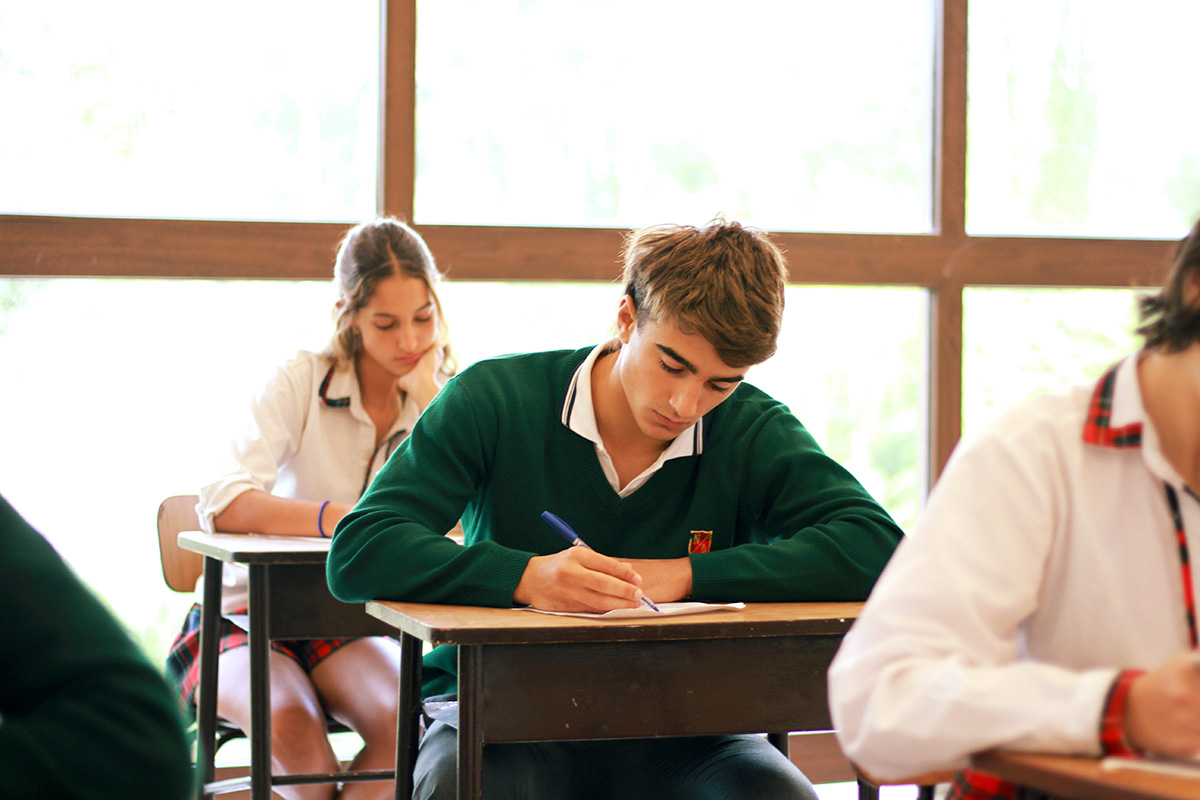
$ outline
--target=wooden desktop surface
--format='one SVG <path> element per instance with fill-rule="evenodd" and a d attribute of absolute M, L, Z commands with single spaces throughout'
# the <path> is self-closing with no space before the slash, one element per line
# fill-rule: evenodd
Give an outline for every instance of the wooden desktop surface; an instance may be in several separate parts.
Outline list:
<path fill-rule="evenodd" d="M 329 538 L 230 533 L 207 533 L 199 531 L 186 531 L 179 534 L 178 542 L 184 548 L 224 562 L 248 564 L 263 563 L 325 563 L 331 542 Z"/>
<path fill-rule="evenodd" d="M 1195 800 L 1200 797 L 1200 768 L 1194 777 L 1159 774 L 1138 769 L 1122 768 L 1110 769 L 1105 767 L 1101 759 L 1095 758 L 995 751 L 990 751 L 971 757 L 972 766 L 999 776 L 1022 787 L 1064 798 L 1076 798 L 1080 800 Z"/>
<path fill-rule="evenodd" d="M 844 635 L 861 609 L 862 603 L 751 603 L 740 609 L 718 609 L 695 614 L 604 619 L 544 614 L 525 610 L 446 605 L 374 601 L 367 604 L 367 612 L 399 630 L 431 644 L 490 644 L 556 642 L 601 642 L 837 635 Z"/>

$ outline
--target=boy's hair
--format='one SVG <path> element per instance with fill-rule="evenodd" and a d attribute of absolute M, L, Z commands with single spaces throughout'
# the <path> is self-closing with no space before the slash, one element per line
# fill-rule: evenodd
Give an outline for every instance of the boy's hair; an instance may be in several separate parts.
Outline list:
<path fill-rule="evenodd" d="M 1139 300 L 1140 324 L 1136 332 L 1144 337 L 1144 347 L 1151 349 L 1163 348 L 1170 352 L 1179 352 L 1200 339 L 1200 301 L 1194 293 L 1200 286 L 1200 275 L 1196 274 L 1200 266 L 1200 220 L 1178 244 L 1165 284 L 1162 289 Z"/>
<path fill-rule="evenodd" d="M 787 271 L 785 257 L 763 231 L 747 228 L 738 223 L 717 219 L 704 226 L 658 225 L 629 233 L 623 251 L 625 293 L 630 297 L 638 313 L 639 326 L 646 318 L 658 323 L 674 322 L 685 334 L 699 334 L 712 344 L 721 360 L 733 367 L 743 367 L 765 362 L 775 351 L 782 318 Z"/>

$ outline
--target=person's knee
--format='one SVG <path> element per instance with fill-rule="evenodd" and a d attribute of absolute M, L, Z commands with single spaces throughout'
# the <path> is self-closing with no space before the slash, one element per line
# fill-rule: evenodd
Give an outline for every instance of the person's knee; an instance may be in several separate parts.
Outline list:
<path fill-rule="evenodd" d="M 382 707 L 372 712 L 356 715 L 354 719 L 346 721 L 347 725 L 361 737 L 365 746 L 374 750 L 385 750 L 395 753 L 397 741 L 397 727 L 398 713 L 396 709 L 389 709 Z"/>
<path fill-rule="evenodd" d="M 369 749 L 394 749 L 399 708 L 398 691 L 398 667 L 390 650 L 397 648 L 396 642 L 366 637 L 349 643 L 315 666 L 311 673 L 311 678 L 328 710 L 329 714 L 355 731 Z"/>
<path fill-rule="evenodd" d="M 818 796 L 810 781 L 799 769 L 790 764 L 786 766 L 768 766 L 756 768 L 732 785 L 743 788 L 741 794 L 724 792 L 718 796 L 724 798 L 744 798 L 744 800 L 818 800 Z"/>
<path fill-rule="evenodd" d="M 715 797 L 750 800 L 819 800 L 815 790 L 805 775 L 778 750 L 759 737 L 740 737 L 715 765 L 708 777 L 721 788 Z"/>
<path fill-rule="evenodd" d="M 795 765 L 763 738 L 755 736 L 730 736 L 656 742 L 657 751 L 643 765 L 654 795 L 665 800 L 699 799 L 712 800 L 818 800 L 812 784 Z"/>
<path fill-rule="evenodd" d="M 324 713 L 319 704 L 304 701 L 290 702 L 273 698 L 271 713 L 271 736 L 273 757 L 283 766 L 295 765 L 300 770 L 314 770 L 331 768 L 329 764 L 334 758 L 329 740 Z"/>

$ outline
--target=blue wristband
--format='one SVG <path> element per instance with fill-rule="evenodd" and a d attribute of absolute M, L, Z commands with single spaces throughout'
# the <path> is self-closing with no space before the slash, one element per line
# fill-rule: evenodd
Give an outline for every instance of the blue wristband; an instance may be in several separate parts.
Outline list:
<path fill-rule="evenodd" d="M 322 521 L 323 514 L 326 507 L 330 501 L 326 500 L 320 506 L 318 514 L 318 530 L 321 537 L 325 538 L 329 538 L 329 535 L 323 530 Z"/>

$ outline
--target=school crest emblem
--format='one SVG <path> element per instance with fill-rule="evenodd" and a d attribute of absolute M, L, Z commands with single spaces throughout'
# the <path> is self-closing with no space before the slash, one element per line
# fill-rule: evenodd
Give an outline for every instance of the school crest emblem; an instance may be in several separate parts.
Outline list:
<path fill-rule="evenodd" d="M 691 531 L 691 536 L 688 546 L 688 553 L 706 553 L 711 551 L 712 531 Z"/>

